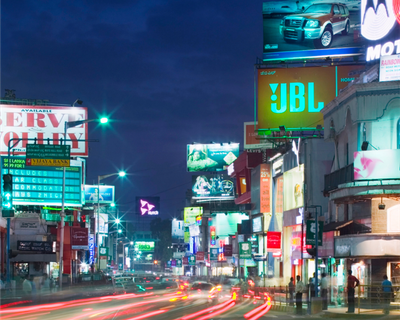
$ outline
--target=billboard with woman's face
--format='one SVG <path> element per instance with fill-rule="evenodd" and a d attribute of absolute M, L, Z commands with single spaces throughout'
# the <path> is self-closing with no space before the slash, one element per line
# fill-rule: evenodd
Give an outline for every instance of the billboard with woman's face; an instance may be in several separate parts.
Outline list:
<path fill-rule="evenodd" d="M 236 160 L 239 155 L 239 143 L 226 143 L 222 144 L 218 143 L 213 144 L 193 144 L 187 145 L 187 169 L 189 172 L 210 171 L 222 171 L 226 170 L 228 166 Z"/>

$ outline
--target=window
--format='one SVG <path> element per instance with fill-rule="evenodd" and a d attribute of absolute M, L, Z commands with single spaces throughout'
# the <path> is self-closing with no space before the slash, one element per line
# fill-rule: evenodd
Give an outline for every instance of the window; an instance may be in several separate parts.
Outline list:
<path fill-rule="evenodd" d="M 344 15 L 346 14 L 345 10 L 343 6 L 339 6 L 340 10 L 340 12 L 343 16 Z"/>
<path fill-rule="evenodd" d="M 387 232 L 400 232 L 400 205 L 397 205 L 392 207 L 387 210 Z"/>
<path fill-rule="evenodd" d="M 340 14 L 340 13 L 339 9 L 337 5 L 335 5 L 334 8 L 334 13 L 335 15 Z"/>
<path fill-rule="evenodd" d="M 146 239 L 150 239 L 150 234 L 145 234 L 144 237 Z"/>

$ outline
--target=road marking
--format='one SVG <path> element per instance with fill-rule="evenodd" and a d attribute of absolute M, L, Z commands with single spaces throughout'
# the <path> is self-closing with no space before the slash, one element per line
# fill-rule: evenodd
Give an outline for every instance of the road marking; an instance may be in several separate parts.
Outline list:
<path fill-rule="evenodd" d="M 175 305 L 172 305 L 165 307 L 159 309 L 170 309 L 175 307 Z"/>

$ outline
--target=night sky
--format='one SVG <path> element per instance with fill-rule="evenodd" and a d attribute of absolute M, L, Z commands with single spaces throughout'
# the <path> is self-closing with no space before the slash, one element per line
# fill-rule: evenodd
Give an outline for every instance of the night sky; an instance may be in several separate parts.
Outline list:
<path fill-rule="evenodd" d="M 184 206 L 186 189 L 191 188 L 191 174 L 186 172 L 186 144 L 194 142 L 240 142 L 243 149 L 243 122 L 253 120 L 254 88 L 254 63 L 262 54 L 262 1 L 215 0 L 211 1 L 173 0 L 166 1 L 148 0 L 64 0 L 2 0 L 1 5 L 1 97 L 7 89 L 15 89 L 17 99 L 46 99 L 55 104 L 72 104 L 78 97 L 89 110 L 89 119 L 108 114 L 113 123 L 103 129 L 93 123 L 89 124 L 89 139 L 100 139 L 100 143 L 91 143 L 88 162 L 87 184 L 95 183 L 98 176 L 125 169 L 130 175 L 124 179 L 111 177 L 101 182 L 115 184 L 120 212 L 127 212 L 127 217 L 135 212 L 135 196 L 161 196 L 161 212 L 163 219 L 177 216 Z"/>

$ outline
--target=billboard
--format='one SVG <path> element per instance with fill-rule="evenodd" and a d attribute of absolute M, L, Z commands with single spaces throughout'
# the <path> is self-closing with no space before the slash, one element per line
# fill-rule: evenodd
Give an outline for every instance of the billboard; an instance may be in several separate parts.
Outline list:
<path fill-rule="evenodd" d="M 263 224 L 262 217 L 260 216 L 252 219 L 252 229 L 253 233 L 256 233 L 263 232 Z"/>
<path fill-rule="evenodd" d="M 8 105 L 0 104 L 1 133 L 0 146 L 0 155 L 7 155 L 8 151 L 8 143 L 10 139 L 38 139 L 38 141 L 49 139 L 56 139 L 48 141 L 51 144 L 60 144 L 60 139 L 64 139 L 64 132 L 65 122 L 84 120 L 88 118 L 87 108 L 81 107 L 74 107 L 38 106 Z M 79 126 L 68 128 L 67 135 L 67 140 L 73 140 L 66 143 L 71 146 L 70 154 L 72 157 L 79 156 L 88 157 L 88 141 L 77 141 L 88 139 L 88 124 L 86 123 Z M 14 155 L 25 155 L 26 151 L 26 145 L 34 141 L 23 140 L 18 142 L 12 150 Z M 14 144 L 17 141 L 13 140 Z"/>
<path fill-rule="evenodd" d="M 266 140 L 260 140 L 258 137 L 258 131 L 259 127 L 257 121 L 256 124 L 253 120 L 253 122 L 244 122 L 244 149 L 246 150 L 263 148 L 268 149 L 272 149 L 274 145 L 270 142 Z"/>
<path fill-rule="evenodd" d="M 134 244 L 135 251 L 149 252 L 153 252 L 154 251 L 155 243 L 154 241 L 135 241 L 135 246 Z"/>
<path fill-rule="evenodd" d="M 367 180 L 396 179 L 400 179 L 400 149 L 388 149 L 386 150 L 382 150 L 362 151 L 354 152 L 354 180 Z"/>
<path fill-rule="evenodd" d="M 286 172 L 284 172 L 283 177 L 284 183 L 283 181 L 284 194 L 283 192 L 284 204 L 284 211 L 286 211 L 304 206 L 303 188 L 304 184 L 304 166 L 303 164 L 298 167 L 296 167 Z"/>
<path fill-rule="evenodd" d="M 109 225 L 108 218 L 108 214 L 104 213 L 99 213 L 99 222 L 97 223 L 96 224 L 95 229 L 96 227 L 96 232 L 107 234 L 108 234 L 108 223 Z M 97 211 L 95 215 L 96 222 L 97 222 Z M 99 227 L 99 231 L 98 229 Z"/>
<path fill-rule="evenodd" d="M 362 55 L 361 47 L 366 43 L 360 36 L 360 7 L 358 1 L 348 1 L 334 2 L 326 0 L 305 1 L 289 0 L 270 0 L 263 3 L 263 61 L 278 60 L 285 60 L 329 57 Z"/>
<path fill-rule="evenodd" d="M 141 216 L 152 216 L 159 215 L 160 207 L 160 197 L 136 197 L 137 211 L 138 212 L 139 212 Z"/>
<path fill-rule="evenodd" d="M 105 204 L 109 204 L 114 202 L 115 192 L 115 186 L 101 185 L 100 186 L 94 185 L 85 185 L 85 203 L 93 203 L 98 204 L 96 203 Z M 100 188 L 100 197 L 99 194 L 99 186 Z"/>
<path fill-rule="evenodd" d="M 71 229 L 70 227 L 71 233 L 71 249 L 74 250 L 87 250 L 89 249 L 88 244 L 88 239 L 89 235 L 88 232 L 88 228 L 72 227 Z"/>
<path fill-rule="evenodd" d="M 330 102 L 338 95 L 340 90 L 346 87 L 350 82 L 358 77 L 358 73 L 364 66 L 351 66 L 314 67 L 294 68 L 258 69 L 258 124 L 260 129 L 270 129 L 274 131 L 279 131 L 279 126 L 285 126 L 286 131 L 299 131 L 300 128 L 308 128 L 323 124 L 323 116 L 321 112 L 325 105 Z"/>
<path fill-rule="evenodd" d="M 387 56 L 382 56 L 380 60 L 380 65 L 379 80 L 380 82 L 389 81 L 396 81 L 400 80 L 400 54 L 395 55 Z"/>
<path fill-rule="evenodd" d="M 173 220 L 172 223 L 172 233 L 171 231 L 172 237 L 172 242 L 174 243 L 178 243 L 183 241 L 184 239 L 184 225 L 183 220 Z"/>
<path fill-rule="evenodd" d="M 193 186 L 192 189 L 193 199 L 200 200 L 208 200 L 212 201 L 217 200 L 230 200 L 234 199 L 235 193 L 234 184 L 233 179 L 229 178 L 229 176 L 222 174 L 218 174 L 212 175 L 210 174 L 208 175 L 192 176 L 192 182 Z"/>
<path fill-rule="evenodd" d="M 1 157 L 2 174 L 11 173 L 13 178 L 13 205 L 49 205 L 62 206 L 63 177 L 63 167 L 39 167 L 41 166 L 30 167 L 25 165 L 26 161 L 25 157 Z M 65 198 L 64 202 L 65 206 L 70 206 L 79 207 L 83 204 L 82 179 L 82 162 L 77 160 L 71 160 L 71 167 L 66 167 L 65 192 Z"/>
<path fill-rule="evenodd" d="M 236 160 L 239 155 L 239 143 L 215 143 L 211 144 L 193 144 L 187 145 L 187 169 L 189 172 L 210 171 L 222 171 L 226 170 L 228 166 Z"/>
<path fill-rule="evenodd" d="M 193 224 L 196 223 L 196 218 L 197 216 L 201 216 L 203 213 L 203 208 L 201 207 L 185 207 L 184 210 L 184 224 L 187 225 Z"/>
<path fill-rule="evenodd" d="M 268 164 L 262 163 L 264 164 L 260 164 L 260 212 L 263 213 L 270 213 L 271 211 L 271 195 L 270 197 L 271 190 L 270 186 L 271 182 L 270 165 Z"/>

